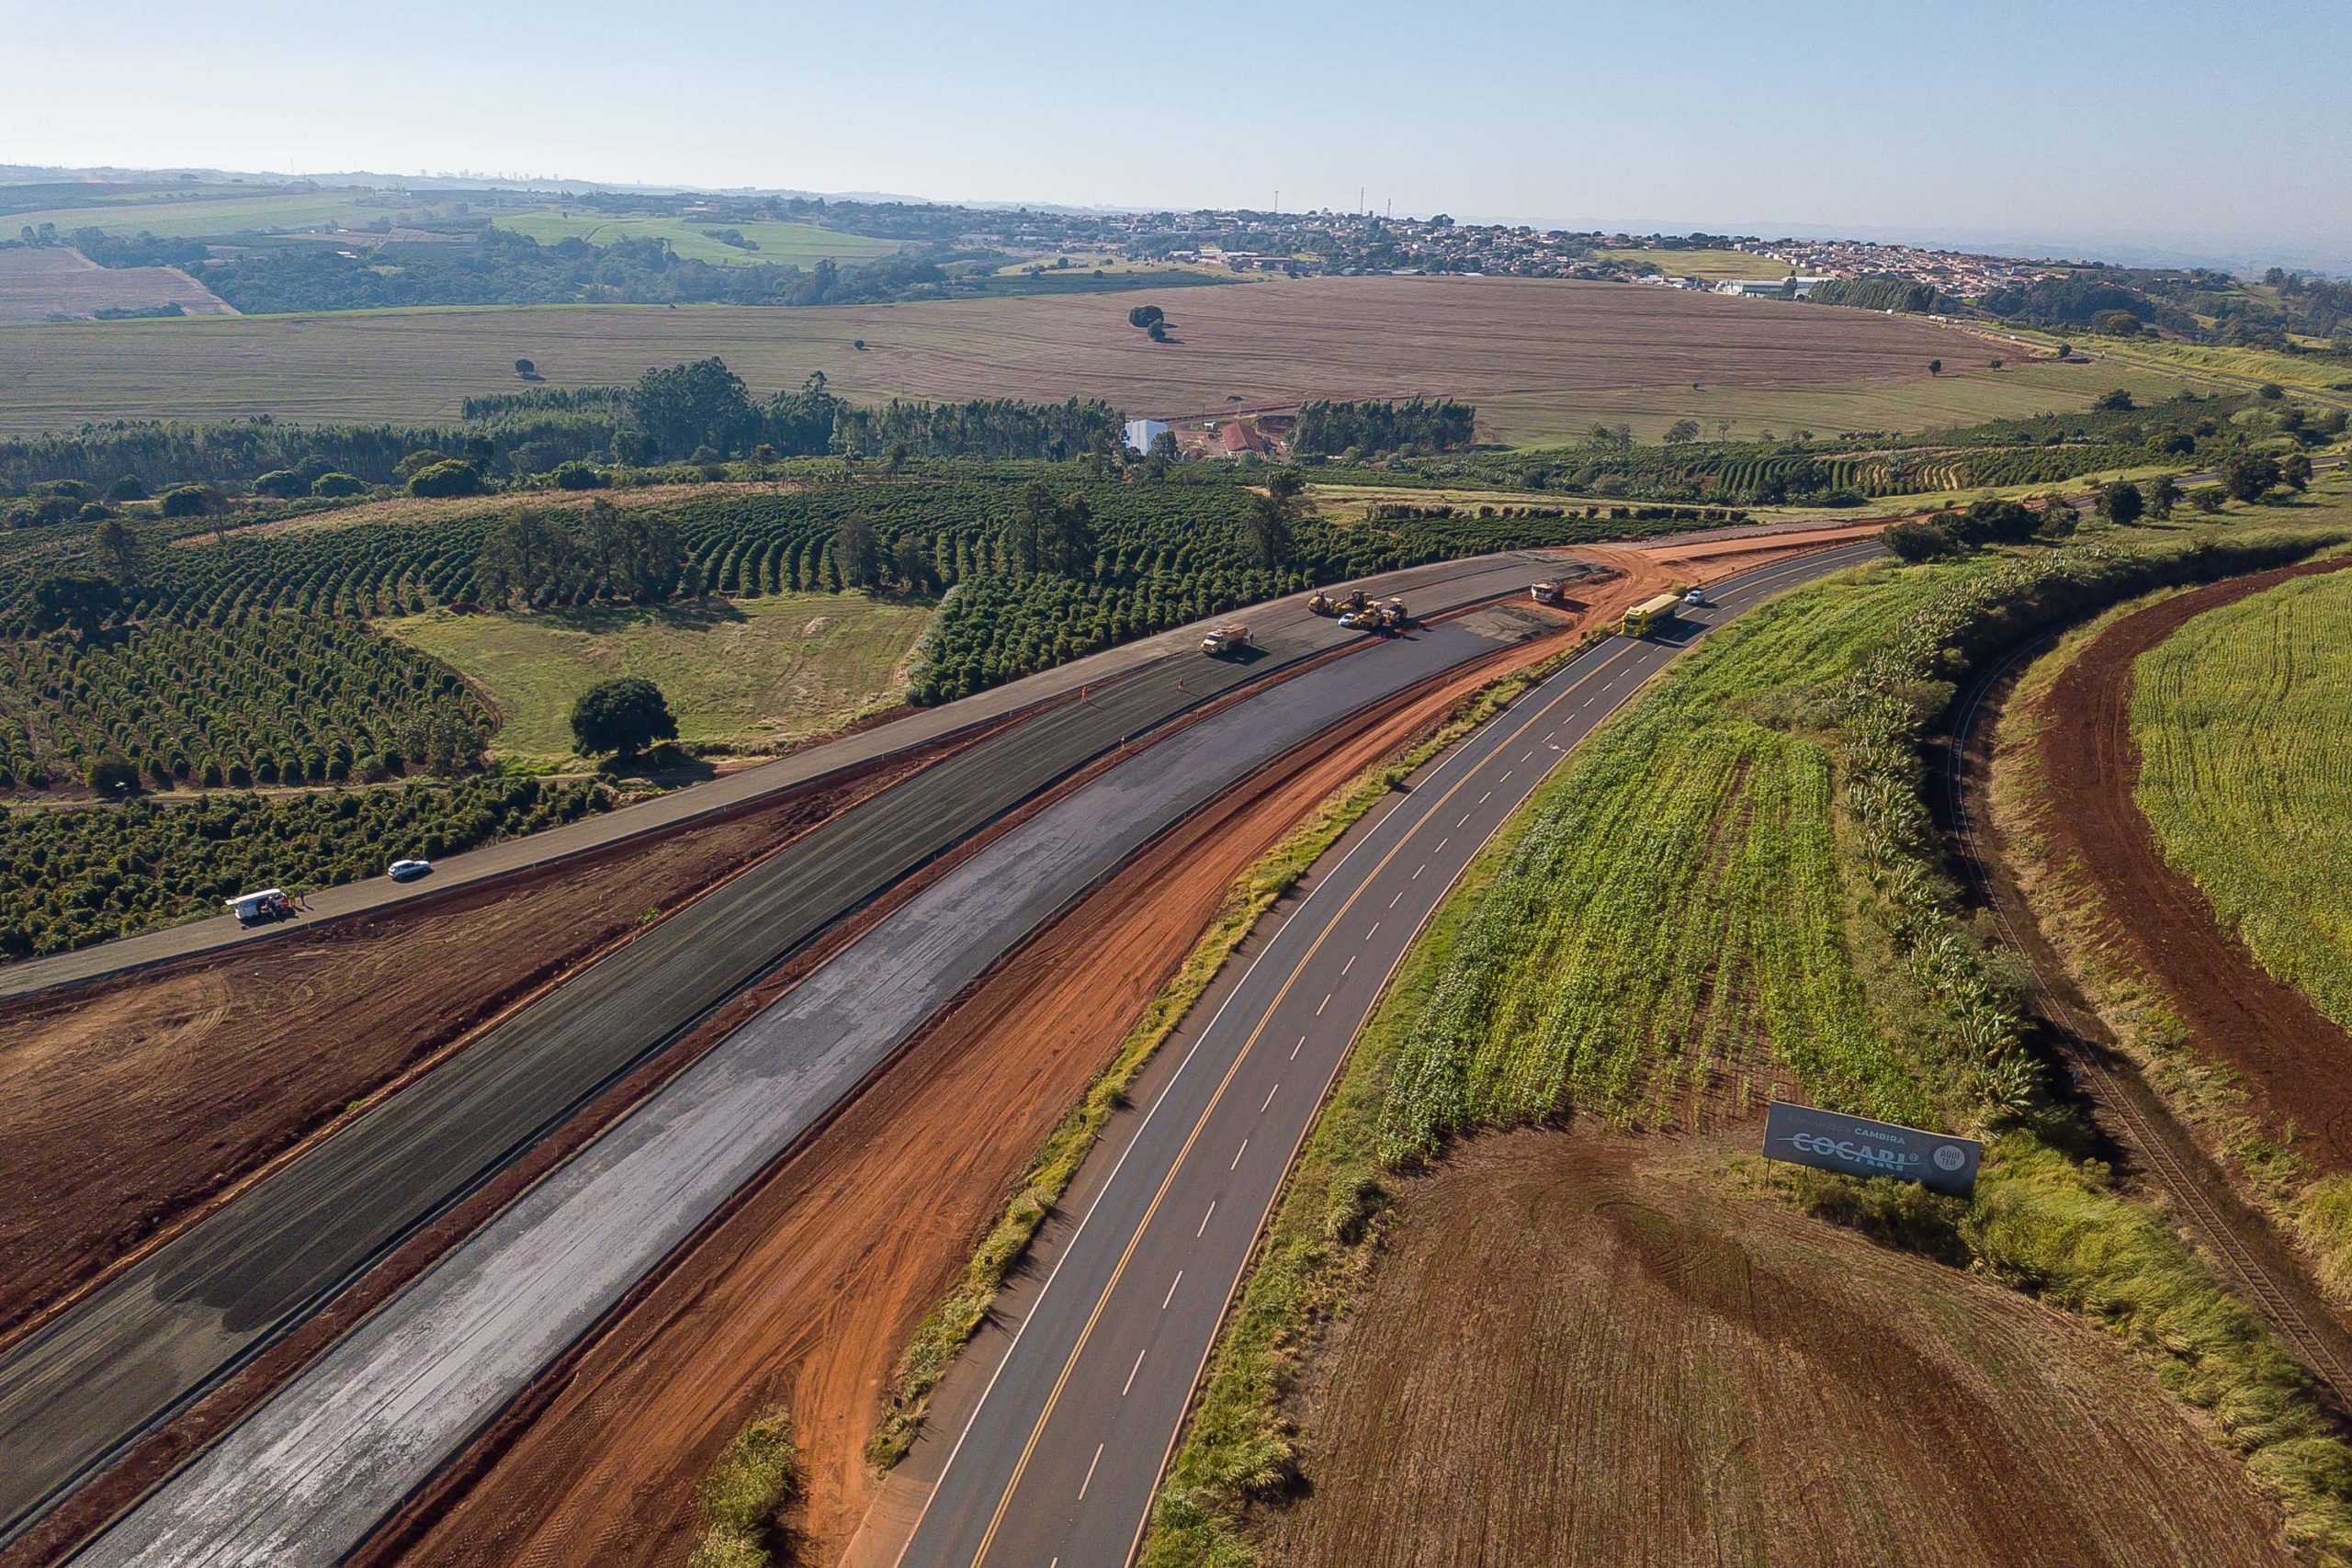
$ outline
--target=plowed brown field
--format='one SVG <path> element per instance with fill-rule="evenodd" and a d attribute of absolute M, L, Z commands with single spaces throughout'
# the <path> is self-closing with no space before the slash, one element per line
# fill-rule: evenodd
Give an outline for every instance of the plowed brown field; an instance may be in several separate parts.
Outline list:
<path fill-rule="evenodd" d="M 1719 1146 L 1686 1140 L 1534 1130 L 1476 1141 L 1403 1190 L 1399 1222 L 1304 1413 L 1309 1495 L 1270 1522 L 1267 1560 L 1288 1568 L 1441 1568 L 1572 1562 L 1582 1568 L 1902 1562 L 1937 1568 L 2290 1564 L 2275 1513 L 2147 1374 L 2098 1331 L 1978 1279 L 1725 1190 L 1700 1168 Z"/>
<path fill-rule="evenodd" d="M 650 367 L 718 354 L 763 397 L 821 369 L 837 390 L 864 400 L 1100 397 L 1135 414 L 1171 415 L 1292 405 L 1305 399 L 1449 394 L 1477 405 L 1487 433 L 1508 439 L 1570 438 L 1596 419 L 1629 421 L 1651 435 L 1678 418 L 1735 418 L 1747 436 L 1765 428 L 1914 428 L 2085 403 L 2118 382 L 2114 367 L 2057 366 L 1917 318 L 1631 286 L 1501 277 L 1331 277 L 1181 289 L 1162 296 L 1176 341 L 1156 344 L 1126 324 L 1133 294 L 1043 296 L 846 307 L 526 307 L 0 327 L 0 360 L 10 371 L 0 430 L 13 434 L 121 417 L 230 418 L 262 412 L 305 421 L 454 420 L 466 395 L 513 389 L 513 360 L 531 356 L 553 386 L 626 382 Z M 2000 353 L 2012 363 L 1996 373 L 1984 361 Z"/>
<path fill-rule="evenodd" d="M 968 993 L 832 1122 L 743 1196 L 736 1206 L 356 1557 L 367 1564 L 673 1563 L 683 1560 L 695 1528 L 690 1495 L 719 1449 L 758 1409 L 781 1402 L 792 1409 L 809 1479 L 806 1521 L 812 1561 L 831 1561 L 862 1518 L 872 1486 L 861 1456 L 888 1377 L 916 1322 L 938 1300 L 1054 1123 L 1196 941 L 1235 878 L 1341 783 L 1395 750 L 1505 667 L 1550 651 L 1539 644 L 1416 694 L 1357 725 L 1343 743 L 1286 761 L 1172 833 Z M 1578 625 L 1599 626 L 1671 580 L 1708 581 L 1870 529 L 1644 549 L 1579 549 L 1625 575 L 1589 586 Z"/>
<path fill-rule="evenodd" d="M 2092 640 L 2035 704 L 2046 806 L 2033 822 L 2058 859 L 2086 879 L 2103 908 L 2102 932 L 2137 968 L 2162 987 L 2196 1049 L 2236 1070 L 2259 1115 L 2299 1131 L 2293 1146 L 2324 1171 L 2352 1169 L 2352 1039 L 2296 988 L 2273 977 L 2216 918 L 2209 899 L 2188 876 L 2166 862 L 2134 794 L 2141 761 L 2129 716 L 2135 660 L 2193 617 L 2298 575 L 2344 569 L 2343 561 L 2320 561 L 2227 581 L 2173 596 L 2113 623 Z"/>

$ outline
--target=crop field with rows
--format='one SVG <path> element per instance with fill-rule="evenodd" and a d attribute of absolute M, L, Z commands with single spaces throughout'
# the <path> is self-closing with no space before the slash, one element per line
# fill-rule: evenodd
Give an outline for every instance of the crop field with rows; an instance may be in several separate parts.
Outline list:
<path fill-rule="evenodd" d="M 93 760 L 112 754 L 126 758 L 156 785 L 340 782 L 358 772 L 393 773 L 432 750 L 479 751 L 492 717 L 449 667 L 346 621 L 268 615 L 220 629 L 160 623 L 85 646 L 52 637 L 0 641 L 0 791 L 71 778 Z"/>
<path fill-rule="evenodd" d="M 2143 759 L 2137 794 L 2167 857 L 2191 875 L 2266 968 L 2301 989 L 2335 1021 L 2352 1029 L 2352 889 L 2343 872 L 2352 862 L 2352 758 L 2344 746 L 2345 716 L 2352 710 L 2352 648 L 2343 634 L 2352 620 L 2352 574 L 2335 573 L 2286 583 L 2192 619 L 2138 661 L 2130 719 Z"/>
<path fill-rule="evenodd" d="M 381 874 L 391 859 L 414 853 L 431 857 L 537 830 L 610 807 L 611 791 L 598 784 L 475 779 L 444 786 L 418 784 L 268 797 L 254 795 L 207 795 L 186 804 L 0 811 L 0 955 L 17 957 L 61 952 L 187 917 L 219 914 L 221 900 L 274 882 L 294 894 Z"/>
<path fill-rule="evenodd" d="M 1282 567 L 1264 566 L 1244 524 L 1250 491 L 1223 479 L 1128 484 L 1092 479 L 1080 465 L 1005 464 L 981 477 L 827 486 L 800 491 L 715 487 L 668 504 L 696 583 L 723 595 L 751 598 L 787 592 L 838 592 L 845 585 L 833 538 L 852 520 L 870 528 L 887 562 L 909 546 L 939 587 L 952 588 L 912 682 L 918 701 L 945 700 L 1145 633 L 1318 582 L 1492 549 L 1667 532 L 1691 521 L 1615 507 L 1603 515 L 1459 517 L 1342 525 L 1303 520 Z M 502 511 L 462 502 L 445 520 L 340 526 L 328 518 L 214 539 L 200 533 L 145 552 L 146 570 L 128 597 L 130 616 L 227 629 L 271 614 L 352 620 L 418 614 L 432 606 L 479 602 L 476 561 Z M 1087 500 L 1095 544 L 1091 561 L 1068 573 L 1012 571 L 1000 537 L 1031 479 Z M 0 637 L 28 632 L 31 590 L 40 574 L 84 563 L 89 525 L 76 524 L 42 530 L 51 539 L 0 559 Z M 579 606 L 594 588 L 579 577 L 541 590 L 538 607 Z"/>
<path fill-rule="evenodd" d="M 1384 1158 L 1408 1161 L 1474 1128 L 1539 1122 L 1566 1107 L 1639 1126 L 1706 1124 L 1720 1111 L 1743 1113 L 1792 1082 L 1817 1102 L 1910 1121 L 1928 1111 L 1918 1078 L 1874 1025 L 1841 940 L 1846 907 L 1832 841 L 1830 756 L 1805 730 L 1811 693 L 1853 668 L 1945 574 L 1881 570 L 1800 591 L 1713 635 L 1651 695 L 1604 728 L 1491 851 L 1453 900 L 1458 924 L 1441 925 L 1429 988 L 1406 1020 L 1380 1122 Z"/>

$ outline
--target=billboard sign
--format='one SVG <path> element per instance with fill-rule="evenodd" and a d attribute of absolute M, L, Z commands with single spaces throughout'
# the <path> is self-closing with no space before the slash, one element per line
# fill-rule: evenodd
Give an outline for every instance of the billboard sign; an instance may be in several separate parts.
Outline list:
<path fill-rule="evenodd" d="M 1768 1110 L 1763 1151 L 1767 1157 L 1849 1175 L 1882 1176 L 1920 1182 L 1938 1191 L 1963 1195 L 1973 1190 L 1983 1145 L 1977 1141 L 1773 1100 Z"/>

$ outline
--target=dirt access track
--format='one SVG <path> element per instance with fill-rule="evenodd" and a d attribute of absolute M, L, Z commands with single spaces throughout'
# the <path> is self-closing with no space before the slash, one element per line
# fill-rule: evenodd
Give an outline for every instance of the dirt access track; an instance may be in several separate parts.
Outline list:
<path fill-rule="evenodd" d="M 854 1530 L 871 1496 L 862 1450 L 880 1412 L 882 1391 L 914 1325 L 945 1291 L 1052 1127 L 1196 941 L 1237 876 L 1342 783 L 1405 746 L 1478 685 L 1560 645 L 1523 647 L 1394 701 L 1336 743 L 1292 756 L 1182 825 L 968 991 L 832 1122 L 768 1172 L 437 1479 L 354 1561 L 373 1563 L 481 1564 L 568 1561 L 654 1564 L 682 1561 L 697 1526 L 690 1495 L 719 1449 L 759 1409 L 780 1401 L 792 1408 L 808 1475 L 807 1561 L 831 1561 Z M 1870 527 L 1825 534 L 1575 552 L 1626 574 L 1593 587 L 1573 625 L 1597 626 L 1673 581 L 1712 581 L 1773 556 L 1866 536 Z"/>
<path fill-rule="evenodd" d="M 2032 825 L 2091 886 L 2103 906 L 2106 940 L 2165 990 L 2196 1048 L 2235 1070 L 2253 1099 L 2253 1110 L 2276 1129 L 2289 1123 L 2301 1134 L 2293 1145 L 2325 1171 L 2352 1170 L 2352 1039 L 2293 987 L 2273 977 L 2216 918 L 2211 903 L 2191 878 L 2167 863 L 2135 795 L 2141 761 L 2129 719 L 2135 660 L 2192 618 L 2295 577 L 2344 569 L 2347 563 L 2324 560 L 2229 580 L 2176 595 L 2116 621 L 2095 637 L 2034 705 L 2046 805 Z"/>
<path fill-rule="evenodd" d="M 1520 1132 L 1476 1140 L 1400 1190 L 1398 1219 L 1353 1313 L 1324 1349 L 1301 1411 L 1309 1495 L 1265 1519 L 1265 1559 L 1290 1568 L 1447 1568 L 1463 1562 L 1680 1565 L 1909 1562 L 1927 1568 L 2278 1565 L 2293 1562 L 2274 1511 L 2226 1454 L 2106 1335 L 1996 1285 L 1731 1190 L 1717 1166 L 1749 1133 L 1696 1139 L 1577 1130 Z"/>

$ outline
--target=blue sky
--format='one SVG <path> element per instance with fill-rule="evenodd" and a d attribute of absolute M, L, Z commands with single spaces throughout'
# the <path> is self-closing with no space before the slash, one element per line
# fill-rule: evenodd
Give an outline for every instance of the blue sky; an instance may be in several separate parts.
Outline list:
<path fill-rule="evenodd" d="M 2148 245 L 2352 264 L 2352 5 L 2344 0 L 2018 0 L 1692 4 L 1689 0 L 1148 6 L 888 0 L 862 5 L 407 0 L 394 6 L 263 0 L 0 0 L 0 162 L 492 173 L 1137 206 L 1353 206 L 1360 186 L 1372 206 L 1574 226 L 1629 223 Z"/>

